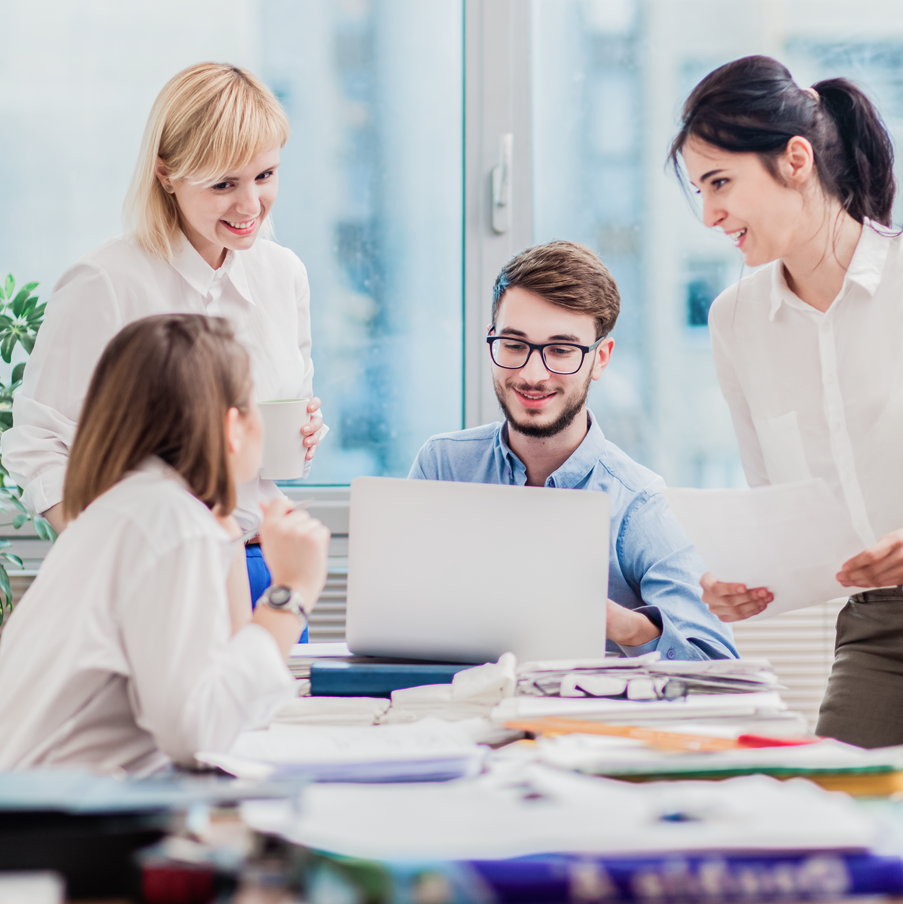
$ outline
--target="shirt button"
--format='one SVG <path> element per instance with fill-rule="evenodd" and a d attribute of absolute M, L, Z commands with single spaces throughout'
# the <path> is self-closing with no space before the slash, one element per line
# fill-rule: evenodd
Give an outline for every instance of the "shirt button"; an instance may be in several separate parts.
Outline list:
<path fill-rule="evenodd" d="M 828 323 L 826 322 L 822 324 L 821 328 L 822 332 L 826 333 L 830 332 L 832 326 Z"/>
<path fill-rule="evenodd" d="M 824 381 L 825 383 L 831 385 L 834 381 L 834 375 L 829 373 L 825 376 Z"/>
<path fill-rule="evenodd" d="M 839 423 L 835 422 L 831 426 L 832 431 L 836 433 L 840 431 L 841 428 Z"/>
<path fill-rule="evenodd" d="M 672 659 L 672 661 L 675 657 L 675 652 L 673 648 L 669 648 L 666 655 L 668 659 Z"/>
<path fill-rule="evenodd" d="M 850 482 L 852 478 L 852 475 L 847 471 L 842 474 L 842 480 L 845 482 Z"/>

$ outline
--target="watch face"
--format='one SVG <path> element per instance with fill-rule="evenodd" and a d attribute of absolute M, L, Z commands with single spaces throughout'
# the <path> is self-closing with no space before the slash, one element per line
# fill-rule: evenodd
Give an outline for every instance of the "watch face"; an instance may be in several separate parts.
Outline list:
<path fill-rule="evenodd" d="M 269 596 L 269 605 L 278 607 L 287 605 L 291 599 L 292 593 L 291 588 L 284 586 L 276 586 L 271 589 Z"/>

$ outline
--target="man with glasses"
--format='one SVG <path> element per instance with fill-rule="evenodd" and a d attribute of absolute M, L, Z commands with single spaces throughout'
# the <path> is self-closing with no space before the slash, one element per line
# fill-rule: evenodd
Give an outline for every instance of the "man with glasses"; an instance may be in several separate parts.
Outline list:
<path fill-rule="evenodd" d="M 658 649 L 667 660 L 737 657 L 729 626 L 712 616 L 702 602 L 699 580 L 706 568 L 662 497 L 663 480 L 607 441 L 586 403 L 590 383 L 600 378 L 611 358 L 614 341 L 609 335 L 619 314 L 620 294 L 609 271 L 589 248 L 575 243 L 558 241 L 526 250 L 509 261 L 498 276 L 493 291 L 492 321 L 486 340 L 491 358 L 494 388 L 506 421 L 430 438 L 418 454 L 408 477 L 413 478 L 605 491 L 611 502 L 611 534 L 607 622 L 608 648 L 632 656 Z M 542 537 L 525 537 L 523 542 L 535 544 L 537 557 L 542 555 Z"/>

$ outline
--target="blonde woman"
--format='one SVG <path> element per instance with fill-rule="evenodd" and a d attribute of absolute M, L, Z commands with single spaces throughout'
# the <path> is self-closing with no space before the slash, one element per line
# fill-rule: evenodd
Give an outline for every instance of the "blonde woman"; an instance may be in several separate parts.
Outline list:
<path fill-rule="evenodd" d="M 267 239 L 270 211 L 277 198 L 280 151 L 290 135 L 286 115 L 271 91 L 250 73 L 232 65 L 203 63 L 180 72 L 162 90 L 151 111 L 125 209 L 131 232 L 92 251 L 63 274 L 53 291 L 45 319 L 14 405 L 14 427 L 2 436 L 3 463 L 24 491 L 24 502 L 61 532 L 67 524 L 61 503 L 68 457 L 90 376 L 107 342 L 127 324 L 150 314 L 194 313 L 226 317 L 249 354 L 259 399 L 313 397 L 308 281 L 305 267 L 292 252 Z M 281 495 L 273 483 L 255 478 L 239 487 L 235 517 L 244 531 L 253 530 L 261 521 L 260 503 Z M 247 549 L 252 601 L 269 585 L 269 576 L 257 545 Z M 311 421 L 303 430 L 310 460 L 323 433 L 319 399 L 310 402 Z"/>
<path fill-rule="evenodd" d="M 63 517 L 71 520 L 2 633 L 0 651 L 0 770 L 48 767 L 80 767 L 102 772 L 149 773 L 172 762 L 189 763 L 198 751 L 227 751 L 240 731 L 263 723 L 294 694 L 294 683 L 284 661 L 325 581 L 329 531 L 303 511 L 290 512 L 286 499 L 269 502 L 260 531 L 276 584 L 238 629 L 231 619 L 225 578 L 234 542 L 225 528 L 236 499 L 236 485 L 259 472 L 262 443 L 261 418 L 255 404 L 248 356 L 224 319 L 202 315 L 165 315 L 145 318 L 125 327 L 107 346 L 90 383 L 65 478 Z"/>

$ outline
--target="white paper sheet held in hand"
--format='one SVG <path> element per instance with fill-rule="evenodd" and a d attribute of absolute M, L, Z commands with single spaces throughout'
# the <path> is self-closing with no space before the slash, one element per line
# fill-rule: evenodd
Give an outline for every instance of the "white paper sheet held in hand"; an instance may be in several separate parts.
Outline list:
<path fill-rule="evenodd" d="M 848 515 L 832 494 L 826 482 L 820 479 L 742 490 L 665 489 L 665 494 L 671 509 L 688 534 L 711 572 L 719 581 L 745 584 L 748 588 L 767 587 L 774 595 L 774 599 L 763 612 L 752 618 L 760 619 L 845 596 L 857 590 L 843 587 L 835 578 L 844 562 L 865 549 L 865 544 L 855 531 Z"/>

